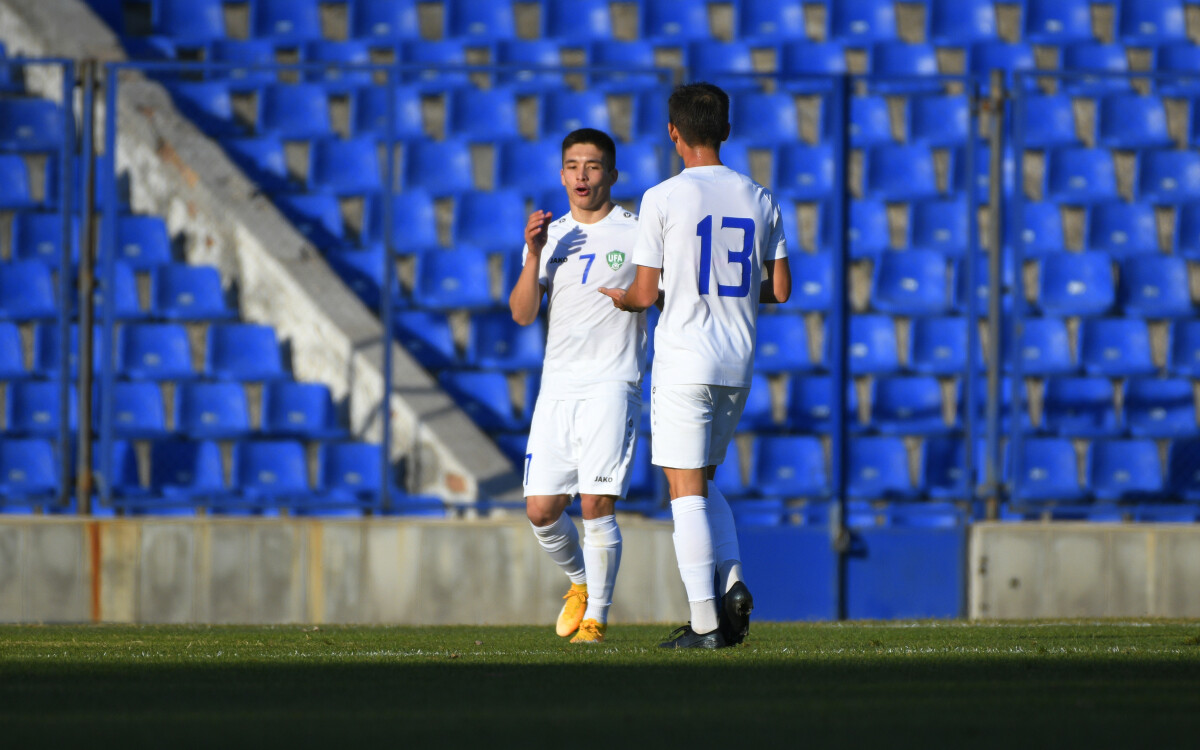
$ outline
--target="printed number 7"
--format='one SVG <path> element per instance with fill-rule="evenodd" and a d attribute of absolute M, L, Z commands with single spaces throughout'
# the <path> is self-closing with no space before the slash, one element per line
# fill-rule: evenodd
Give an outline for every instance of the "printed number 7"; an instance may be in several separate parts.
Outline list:
<path fill-rule="evenodd" d="M 590 270 L 595 258 L 595 253 L 582 255 L 579 257 L 587 261 L 582 277 L 581 284 L 586 284 Z"/>

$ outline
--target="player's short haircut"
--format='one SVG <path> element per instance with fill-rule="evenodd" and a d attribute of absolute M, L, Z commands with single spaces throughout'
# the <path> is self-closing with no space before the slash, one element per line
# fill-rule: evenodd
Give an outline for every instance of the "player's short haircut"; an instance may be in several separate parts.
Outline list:
<path fill-rule="evenodd" d="M 720 88 L 710 83 L 699 82 L 677 86 L 669 98 L 668 107 L 669 119 L 685 142 L 692 146 L 718 147 L 725 137 L 729 121 L 729 96 Z"/>
<path fill-rule="evenodd" d="M 564 138 L 562 144 L 562 153 L 565 157 L 566 151 L 572 146 L 579 144 L 586 144 L 593 145 L 600 149 L 607 161 L 606 168 L 610 170 L 616 167 L 616 146 L 612 138 L 603 131 L 592 128 L 581 128 L 568 133 Z"/>

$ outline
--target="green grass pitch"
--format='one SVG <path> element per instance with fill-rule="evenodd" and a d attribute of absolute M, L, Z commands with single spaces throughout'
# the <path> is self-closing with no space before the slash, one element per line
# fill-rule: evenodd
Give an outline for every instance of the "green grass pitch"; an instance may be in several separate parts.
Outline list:
<path fill-rule="evenodd" d="M 397 748 L 468 747 L 712 747 L 1017 748 L 1200 747 L 1200 622 L 1139 622 L 804 624 L 755 623 L 745 645 L 714 652 L 657 650 L 669 626 L 612 626 L 605 644 L 573 647 L 547 627 L 404 627 L 0 626 L 0 747 L 382 747 Z"/>

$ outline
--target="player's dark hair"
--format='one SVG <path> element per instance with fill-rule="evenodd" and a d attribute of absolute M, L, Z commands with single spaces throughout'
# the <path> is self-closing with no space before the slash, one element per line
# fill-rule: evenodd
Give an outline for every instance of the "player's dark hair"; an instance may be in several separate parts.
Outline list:
<path fill-rule="evenodd" d="M 686 143 L 696 147 L 706 146 L 718 148 L 725 136 L 729 121 L 729 96 L 720 88 L 710 83 L 698 82 L 677 86 L 669 98 L 668 107 L 669 120 Z"/>
<path fill-rule="evenodd" d="M 565 157 L 566 151 L 572 146 L 579 144 L 586 144 L 593 145 L 600 149 L 607 160 L 606 168 L 610 170 L 616 168 L 616 146 L 612 138 L 601 130 L 590 128 L 581 128 L 568 133 L 564 138 L 562 144 L 562 153 Z"/>

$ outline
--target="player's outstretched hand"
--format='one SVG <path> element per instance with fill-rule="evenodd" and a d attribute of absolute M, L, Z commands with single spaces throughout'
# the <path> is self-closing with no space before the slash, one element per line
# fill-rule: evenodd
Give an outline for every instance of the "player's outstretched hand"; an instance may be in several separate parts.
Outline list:
<path fill-rule="evenodd" d="M 598 291 L 612 299 L 615 308 L 625 311 L 632 311 L 626 304 L 625 301 L 627 290 L 618 288 L 610 288 L 600 287 Z"/>
<path fill-rule="evenodd" d="M 553 215 L 550 211 L 537 210 L 530 214 L 525 230 L 525 241 L 529 249 L 529 253 L 534 256 L 538 256 L 547 243 L 549 226 Z"/>

